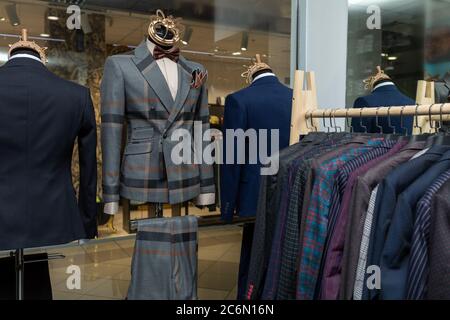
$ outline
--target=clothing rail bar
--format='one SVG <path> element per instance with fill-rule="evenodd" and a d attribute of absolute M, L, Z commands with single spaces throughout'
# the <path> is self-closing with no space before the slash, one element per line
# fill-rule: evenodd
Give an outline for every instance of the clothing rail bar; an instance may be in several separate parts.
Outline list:
<path fill-rule="evenodd" d="M 313 111 L 306 112 L 306 119 L 339 118 L 379 117 L 398 116 L 430 116 L 450 115 L 450 103 L 445 104 L 436 104 L 428 105 L 406 106 L 383 107 L 375 108 L 365 108 L 357 109 L 359 108 L 343 109 L 320 109 Z"/>

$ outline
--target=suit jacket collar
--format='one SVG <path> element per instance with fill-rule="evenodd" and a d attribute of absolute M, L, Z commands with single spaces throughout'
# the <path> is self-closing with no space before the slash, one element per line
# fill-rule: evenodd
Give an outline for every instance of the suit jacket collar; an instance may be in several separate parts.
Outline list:
<path fill-rule="evenodd" d="M 277 77 L 275 76 L 268 76 L 261 78 L 255 81 L 250 85 L 251 87 L 256 86 L 258 86 L 270 84 L 275 84 L 280 83 Z"/>
<path fill-rule="evenodd" d="M 169 114 L 170 114 L 169 121 L 173 121 L 181 110 L 190 90 L 190 86 L 192 79 L 192 72 L 187 63 L 186 59 L 181 56 L 178 65 L 179 79 L 177 96 L 175 102 L 166 81 L 155 59 L 148 49 L 146 39 L 135 49 L 133 60 L 137 67 L 151 87 L 152 87 Z"/>
<path fill-rule="evenodd" d="M 7 68 L 12 67 L 21 67 L 19 66 L 32 67 L 37 68 L 43 70 L 48 70 L 45 65 L 41 62 L 36 60 L 24 57 L 19 57 L 21 58 L 15 58 L 7 61 L 7 62 L 2 66 Z"/>
<path fill-rule="evenodd" d="M 372 93 L 387 92 L 391 92 L 398 91 L 398 90 L 395 84 L 393 85 L 388 85 L 382 86 L 372 91 Z"/>

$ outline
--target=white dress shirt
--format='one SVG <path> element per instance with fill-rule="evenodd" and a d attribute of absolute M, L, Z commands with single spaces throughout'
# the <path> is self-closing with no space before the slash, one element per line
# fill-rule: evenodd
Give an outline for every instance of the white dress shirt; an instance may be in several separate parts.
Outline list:
<path fill-rule="evenodd" d="M 32 59 L 38 61 L 42 63 L 41 59 L 31 54 L 27 54 L 24 53 L 20 54 L 15 54 L 8 59 L 10 60 L 18 58 L 27 58 Z"/>
<path fill-rule="evenodd" d="M 258 80 L 262 78 L 270 76 L 275 77 L 277 76 L 273 73 L 271 72 L 267 72 L 262 74 L 261 74 L 254 78 L 252 82 L 253 83 Z"/>
<path fill-rule="evenodd" d="M 167 83 L 171 93 L 173 99 L 175 100 L 178 92 L 178 64 L 175 62 L 167 58 L 163 58 L 156 61 Z M 147 39 L 147 46 L 150 52 L 153 54 L 155 47 L 154 43 Z"/>

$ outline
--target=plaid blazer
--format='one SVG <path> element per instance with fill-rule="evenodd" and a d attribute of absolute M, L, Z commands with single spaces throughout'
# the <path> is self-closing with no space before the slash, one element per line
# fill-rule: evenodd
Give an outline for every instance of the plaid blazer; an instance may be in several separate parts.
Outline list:
<path fill-rule="evenodd" d="M 177 97 L 173 99 L 166 81 L 144 40 L 132 53 L 112 56 L 107 59 L 101 86 L 102 114 L 103 182 L 103 196 L 106 203 L 119 201 L 120 196 L 132 200 L 143 202 L 176 204 L 190 200 L 200 195 L 206 196 L 206 204 L 214 203 L 215 191 L 212 165 L 200 164 L 195 163 L 176 165 L 171 158 L 172 151 L 179 141 L 171 141 L 172 133 L 177 129 L 184 129 L 191 133 L 192 151 L 194 148 L 194 122 L 200 121 L 203 132 L 209 129 L 209 115 L 206 83 L 197 89 L 191 85 L 197 72 L 206 72 L 203 66 L 180 57 L 178 64 L 179 78 L 179 85 Z M 125 144 L 123 130 L 125 122 L 127 126 Z M 126 145 L 122 156 L 121 150 L 123 145 Z M 204 147 L 210 142 L 202 142 Z M 197 129 L 195 134 L 201 134 Z"/>

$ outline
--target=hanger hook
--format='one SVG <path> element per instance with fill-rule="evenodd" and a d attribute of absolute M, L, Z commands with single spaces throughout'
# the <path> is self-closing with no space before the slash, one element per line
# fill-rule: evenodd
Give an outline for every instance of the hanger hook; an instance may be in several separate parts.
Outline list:
<path fill-rule="evenodd" d="M 340 132 L 338 133 L 342 132 L 342 128 L 337 125 L 336 116 L 337 109 L 336 108 L 333 112 L 333 120 L 335 127 L 336 133 Z"/>
<path fill-rule="evenodd" d="M 441 130 L 443 125 L 443 111 L 442 111 L 445 104 L 446 103 L 442 103 L 440 107 L 440 121 L 439 130 Z"/>
<path fill-rule="evenodd" d="M 346 112 L 346 116 L 345 120 L 346 124 L 346 127 L 349 127 L 350 131 L 350 133 L 353 133 L 353 127 L 351 121 L 349 125 L 349 110 L 347 107 Z"/>
<path fill-rule="evenodd" d="M 380 132 L 381 135 L 383 133 L 383 129 L 381 125 L 379 123 L 379 111 L 381 107 L 377 107 L 379 108 L 376 108 L 376 125 Z"/>
<path fill-rule="evenodd" d="M 333 129 L 334 129 L 332 119 L 332 110 L 330 109 L 328 118 L 329 120 L 330 125 L 329 130 L 330 133 L 332 128 Z"/>
<path fill-rule="evenodd" d="M 387 111 L 388 121 L 388 126 L 391 130 L 392 129 L 394 136 L 396 133 L 396 127 L 394 126 L 392 126 L 391 117 L 391 112 L 392 106 L 391 106 L 387 108 L 389 109 Z"/>
<path fill-rule="evenodd" d="M 403 119 L 404 111 L 404 110 L 406 106 L 402 106 L 401 108 L 400 115 L 400 126 L 401 130 L 406 137 L 408 134 L 407 128 L 406 128 L 403 126 L 404 122 L 404 117 Z"/>
<path fill-rule="evenodd" d="M 363 125 L 362 117 L 363 113 L 363 110 L 366 108 L 361 108 L 360 111 L 360 127 L 364 129 L 364 133 L 367 133 L 368 132 L 368 128 L 367 127 Z"/>
<path fill-rule="evenodd" d="M 433 131 L 434 128 L 435 133 L 439 132 L 437 130 L 437 124 L 435 127 L 432 120 L 432 110 L 435 105 L 436 104 L 432 104 L 429 109 L 429 117 L 430 133 Z"/>
<path fill-rule="evenodd" d="M 328 133 L 329 133 L 329 129 L 326 124 L 326 120 L 325 111 L 324 109 L 322 113 L 322 118 L 324 129 L 326 128 L 328 129 Z"/>
<path fill-rule="evenodd" d="M 309 112 L 309 117 L 306 122 L 308 123 L 308 121 L 310 121 L 310 125 L 307 124 L 308 128 L 309 130 L 309 128 L 313 129 L 314 128 L 312 118 L 312 112 Z"/>
<path fill-rule="evenodd" d="M 418 128 L 420 133 L 421 136 L 422 134 L 422 128 L 419 124 L 418 108 L 421 106 L 418 104 L 417 103 L 415 110 L 415 115 L 416 123 L 414 127 L 414 128 Z"/>

